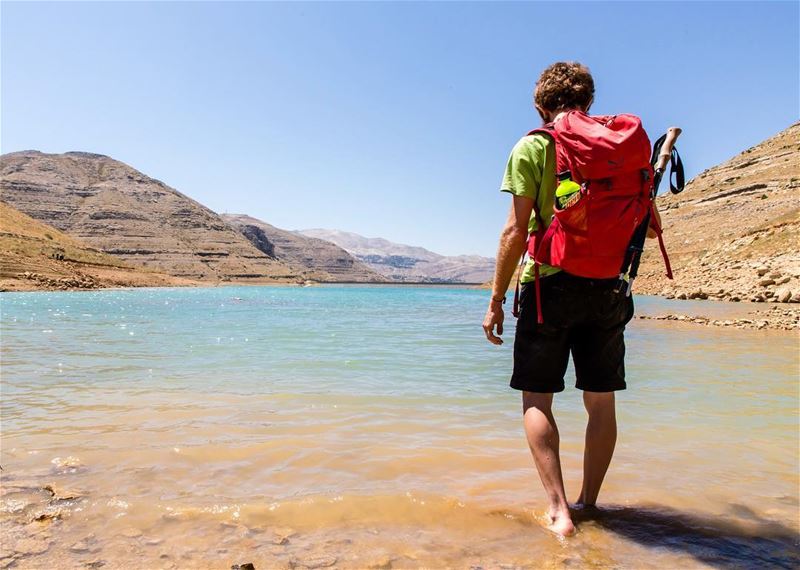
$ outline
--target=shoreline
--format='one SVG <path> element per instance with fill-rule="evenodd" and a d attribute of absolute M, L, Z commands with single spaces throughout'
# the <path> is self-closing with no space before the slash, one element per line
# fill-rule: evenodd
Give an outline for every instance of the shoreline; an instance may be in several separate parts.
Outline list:
<path fill-rule="evenodd" d="M 640 314 L 635 315 L 633 319 L 640 320 L 659 321 L 673 323 L 682 323 L 712 327 L 759 330 L 800 331 L 800 308 L 789 309 L 778 306 L 774 306 L 765 310 L 756 309 L 747 313 L 749 318 L 713 318 L 698 314 L 672 313 L 664 313 L 656 315 Z"/>
<path fill-rule="evenodd" d="M 380 282 L 338 281 L 320 282 L 321 281 L 301 282 L 294 280 L 280 281 L 276 280 L 260 282 L 250 281 L 245 282 L 227 281 L 212 282 L 190 281 L 184 283 L 164 284 L 129 285 L 109 285 L 95 284 L 90 287 L 73 286 L 69 285 L 65 288 L 40 284 L 37 287 L 38 281 L 20 280 L 6 280 L 0 281 L 0 293 L 43 292 L 65 292 L 155 288 L 206 288 L 229 287 L 282 287 L 286 286 L 307 287 L 334 286 L 418 287 L 431 287 L 481 289 L 481 283 L 466 283 L 454 282 L 450 283 L 408 282 Z M 25 285 L 19 287 L 20 282 Z"/>
<path fill-rule="evenodd" d="M 716 298 L 700 299 L 679 299 L 669 295 L 649 294 L 636 294 L 637 297 L 651 297 L 688 305 L 685 311 L 672 310 L 667 312 L 649 313 L 641 313 L 637 310 L 633 320 L 650 321 L 657 321 L 674 325 L 685 324 L 744 330 L 765 330 L 796 331 L 800 330 L 800 303 L 754 302 L 742 302 Z M 9 289 L 8 284 L 0 281 L 0 293 L 35 293 L 82 292 L 112 290 L 245 287 L 333 287 L 342 286 L 424 288 L 452 288 L 474 290 L 484 290 L 483 284 L 461 283 L 355 282 L 351 281 L 333 282 L 308 282 L 300 283 L 296 281 L 242 282 L 188 282 L 169 284 L 103 286 L 58 288 L 42 286 L 38 287 L 24 287 Z M 693 304 L 699 301 L 718 303 L 722 306 L 739 308 L 740 315 L 719 317 L 710 316 Z M 29 285 L 32 281 L 22 282 Z"/>

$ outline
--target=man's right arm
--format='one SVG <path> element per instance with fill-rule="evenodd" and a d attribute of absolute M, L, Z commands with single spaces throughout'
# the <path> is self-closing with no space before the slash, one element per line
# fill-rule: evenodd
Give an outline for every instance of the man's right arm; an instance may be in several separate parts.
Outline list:
<path fill-rule="evenodd" d="M 494 344 L 502 344 L 503 324 L 504 317 L 502 303 L 520 259 L 525 251 L 528 235 L 528 228 L 533 206 L 533 200 L 529 197 L 513 195 L 509 215 L 500 237 L 491 297 L 483 325 L 484 330 L 488 340 Z"/>

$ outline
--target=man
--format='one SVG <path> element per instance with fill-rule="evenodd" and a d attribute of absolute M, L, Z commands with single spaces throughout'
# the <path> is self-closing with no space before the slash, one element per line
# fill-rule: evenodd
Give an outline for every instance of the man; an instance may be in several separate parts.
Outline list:
<path fill-rule="evenodd" d="M 524 426 L 529 446 L 548 499 L 549 528 L 558 535 L 569 536 L 575 531 L 565 493 L 559 454 L 559 432 L 551 410 L 553 394 L 564 390 L 564 377 L 570 352 L 573 356 L 578 388 L 583 390 L 583 399 L 589 417 L 586 431 L 582 488 L 576 502 L 582 506 L 594 506 L 614 451 L 617 434 L 614 391 L 625 389 L 623 330 L 633 315 L 632 298 L 615 292 L 617 279 L 589 279 L 570 275 L 547 265 L 539 266 L 543 323 L 537 323 L 533 261 L 529 260 L 522 274 L 521 306 L 514 347 L 514 364 L 510 387 L 522 391 Z M 501 234 L 492 294 L 483 327 L 489 342 L 502 345 L 505 295 L 518 263 L 525 250 L 528 235 L 537 229 L 533 206 L 536 201 L 544 225 L 551 221 L 557 183 L 554 141 L 546 135 L 534 134 L 522 138 L 512 149 L 500 189 L 513 195 L 507 223 Z M 535 106 L 545 124 L 557 121 L 569 110 L 588 112 L 593 101 L 594 85 L 590 71 L 582 64 L 560 62 L 547 67 L 537 82 L 534 94 Z"/>

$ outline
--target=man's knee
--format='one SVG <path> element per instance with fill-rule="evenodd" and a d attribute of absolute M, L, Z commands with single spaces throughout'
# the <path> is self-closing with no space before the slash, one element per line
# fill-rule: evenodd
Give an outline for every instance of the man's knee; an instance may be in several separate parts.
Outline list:
<path fill-rule="evenodd" d="M 613 415 L 615 412 L 615 392 L 592 392 L 584 391 L 583 398 L 585 407 L 590 416 L 595 415 Z"/>
<path fill-rule="evenodd" d="M 522 392 L 523 410 L 524 415 L 530 408 L 535 408 L 547 415 L 551 415 L 551 410 L 553 397 L 553 393 L 539 393 L 524 391 Z"/>

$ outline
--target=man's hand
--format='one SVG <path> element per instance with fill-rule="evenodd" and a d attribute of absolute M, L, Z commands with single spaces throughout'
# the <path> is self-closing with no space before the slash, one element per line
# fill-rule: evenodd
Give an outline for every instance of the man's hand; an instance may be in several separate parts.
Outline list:
<path fill-rule="evenodd" d="M 504 314 L 501 302 L 492 300 L 487 311 L 483 324 L 483 328 L 487 338 L 492 344 L 499 345 L 503 344 L 503 340 L 499 336 L 503 334 L 503 328 Z"/>

